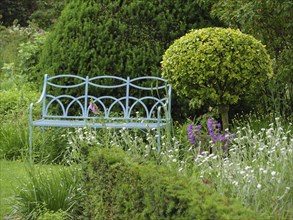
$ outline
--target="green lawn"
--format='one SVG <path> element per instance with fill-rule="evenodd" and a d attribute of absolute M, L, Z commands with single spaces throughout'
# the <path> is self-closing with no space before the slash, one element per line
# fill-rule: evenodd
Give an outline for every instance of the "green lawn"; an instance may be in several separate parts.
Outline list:
<path fill-rule="evenodd" d="M 14 189 L 17 188 L 20 183 L 20 180 L 23 180 L 26 176 L 26 169 L 28 165 L 27 163 L 16 161 L 12 161 L 0 160 L 0 219 L 3 219 L 9 212 L 10 211 L 9 200 L 13 195 L 14 193 Z"/>

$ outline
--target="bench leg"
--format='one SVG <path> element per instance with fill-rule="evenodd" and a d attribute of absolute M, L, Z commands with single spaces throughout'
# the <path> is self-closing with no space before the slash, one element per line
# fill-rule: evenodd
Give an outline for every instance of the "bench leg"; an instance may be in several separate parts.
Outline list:
<path fill-rule="evenodd" d="M 160 151 L 161 146 L 160 139 L 161 141 L 160 129 L 160 125 L 157 130 L 157 149 L 159 153 Z"/>
<path fill-rule="evenodd" d="M 32 155 L 33 141 L 33 133 L 32 135 L 33 129 L 31 123 L 29 126 L 29 160 L 31 164 L 32 162 Z"/>

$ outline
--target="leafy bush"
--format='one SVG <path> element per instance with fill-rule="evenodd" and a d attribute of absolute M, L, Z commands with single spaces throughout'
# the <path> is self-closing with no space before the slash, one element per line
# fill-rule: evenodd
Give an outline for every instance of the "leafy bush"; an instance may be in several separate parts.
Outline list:
<path fill-rule="evenodd" d="M 60 210 L 56 212 L 52 211 L 43 211 L 39 216 L 37 219 L 38 220 L 63 220 L 67 218 L 66 212 Z"/>
<path fill-rule="evenodd" d="M 36 0 L 25 1 L 11 0 L 2 0 L 0 3 L 0 13 L 2 20 L 2 21 L 5 26 L 11 26 L 15 21 L 19 22 L 19 24 L 23 25 L 27 25 L 27 22 L 30 15 L 34 9 L 36 5 Z"/>
<path fill-rule="evenodd" d="M 205 103 L 209 103 L 209 105 L 218 107 L 222 117 L 224 130 L 228 125 L 228 115 L 229 105 L 237 103 L 239 96 L 255 88 L 259 84 L 265 82 L 272 74 L 272 63 L 263 45 L 253 37 L 242 33 L 238 30 L 219 28 L 204 28 L 199 30 L 194 30 L 174 42 L 166 51 L 163 57 L 162 65 L 163 71 L 162 75 L 171 82 L 175 90 L 190 100 L 190 104 L 196 107 L 200 107 Z"/>
<path fill-rule="evenodd" d="M 3 67 L 4 63 L 14 63 L 17 59 L 17 53 L 18 45 L 22 42 L 26 41 L 28 39 L 28 35 L 25 29 L 24 29 L 19 26 L 12 26 L 8 28 L 4 27 L 0 25 L 0 69 Z"/>
<path fill-rule="evenodd" d="M 174 172 L 162 166 L 158 166 L 148 163 L 135 162 L 123 150 L 113 149 L 95 150 L 91 152 L 87 171 L 87 194 L 84 205 L 86 216 L 88 218 L 97 219 L 256 219 L 255 215 L 250 211 L 242 207 L 237 201 L 220 196 L 214 192 L 211 188 L 200 183 L 194 179 L 185 177 Z"/>
<path fill-rule="evenodd" d="M 61 13 L 65 6 L 66 2 L 70 1 L 68 0 L 41 0 L 43 1 L 38 0 L 37 3 L 37 7 L 35 11 L 30 15 L 30 20 L 36 25 L 40 28 L 46 30 L 51 28 L 56 22 Z"/>
<path fill-rule="evenodd" d="M 33 75 L 34 76 L 37 70 L 36 65 L 38 63 L 40 51 L 46 36 L 46 33 L 38 29 L 29 26 L 25 28 L 18 25 L 14 25 L 14 26 L 7 28 L 0 26 L 0 77 L 1 81 L 6 80 L 10 78 L 14 79 L 17 78 L 27 78 L 34 81 Z"/>
<path fill-rule="evenodd" d="M 28 129 L 29 125 L 28 115 L 29 109 L 29 104 L 33 101 L 35 101 L 39 98 L 40 94 L 34 90 L 32 86 L 21 77 L 15 76 L 18 78 L 10 79 L 0 82 L 0 117 L 1 121 L 0 136 L 0 146 L 1 158 L 14 159 L 24 158 L 28 156 L 27 153 L 29 137 Z M 34 160 L 37 162 L 54 162 L 58 163 L 64 160 L 63 155 L 63 151 L 65 154 L 66 148 L 66 140 L 62 136 L 62 131 L 56 134 L 56 129 L 47 128 L 43 134 L 42 129 L 34 129 Z M 35 114 L 40 116 L 41 108 L 36 108 Z"/>
<path fill-rule="evenodd" d="M 12 79 L 5 81 L 0 83 L 0 117 L 1 121 L 0 138 L 0 151 L 2 156 L 8 159 L 17 158 L 25 155 L 28 145 L 28 107 L 30 102 L 38 98 L 39 94 L 33 90 L 28 85 L 26 86 L 18 87 Z M 8 84 L 11 88 L 6 88 Z M 7 84 L 9 81 L 13 81 L 11 83 Z"/>
<path fill-rule="evenodd" d="M 30 81 L 35 81 L 37 77 L 36 78 L 37 72 L 37 63 L 39 62 L 39 58 L 41 51 L 43 45 L 46 38 L 46 33 L 44 32 L 34 32 L 28 41 L 19 44 L 18 53 L 18 64 L 20 72 L 19 74 L 24 75 L 26 75 Z"/>

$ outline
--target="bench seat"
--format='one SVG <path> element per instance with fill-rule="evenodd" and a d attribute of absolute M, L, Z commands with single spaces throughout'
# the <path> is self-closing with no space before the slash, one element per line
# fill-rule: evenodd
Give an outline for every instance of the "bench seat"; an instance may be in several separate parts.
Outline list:
<path fill-rule="evenodd" d="M 146 128 L 153 129 L 157 129 L 158 127 L 162 127 L 166 126 L 166 123 L 148 122 L 108 122 L 104 123 L 100 122 L 94 122 L 82 120 L 64 120 L 40 119 L 42 120 L 37 120 L 32 122 L 33 127 L 34 126 L 45 127 L 81 127 L 102 128 L 119 128 L 117 129 L 127 128 L 148 129 Z"/>

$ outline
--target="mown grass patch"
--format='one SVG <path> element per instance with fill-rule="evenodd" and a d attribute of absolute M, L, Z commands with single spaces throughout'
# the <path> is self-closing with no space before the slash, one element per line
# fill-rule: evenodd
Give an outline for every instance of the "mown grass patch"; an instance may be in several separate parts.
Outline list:
<path fill-rule="evenodd" d="M 0 190 L 1 188 L 0 195 L 0 219 L 4 219 L 4 216 L 8 215 L 10 210 L 10 199 L 14 194 L 14 189 L 18 187 L 20 183 L 20 181 L 25 179 L 27 176 L 26 168 L 28 165 L 27 163 L 18 161 L 12 161 L 0 160 Z"/>

